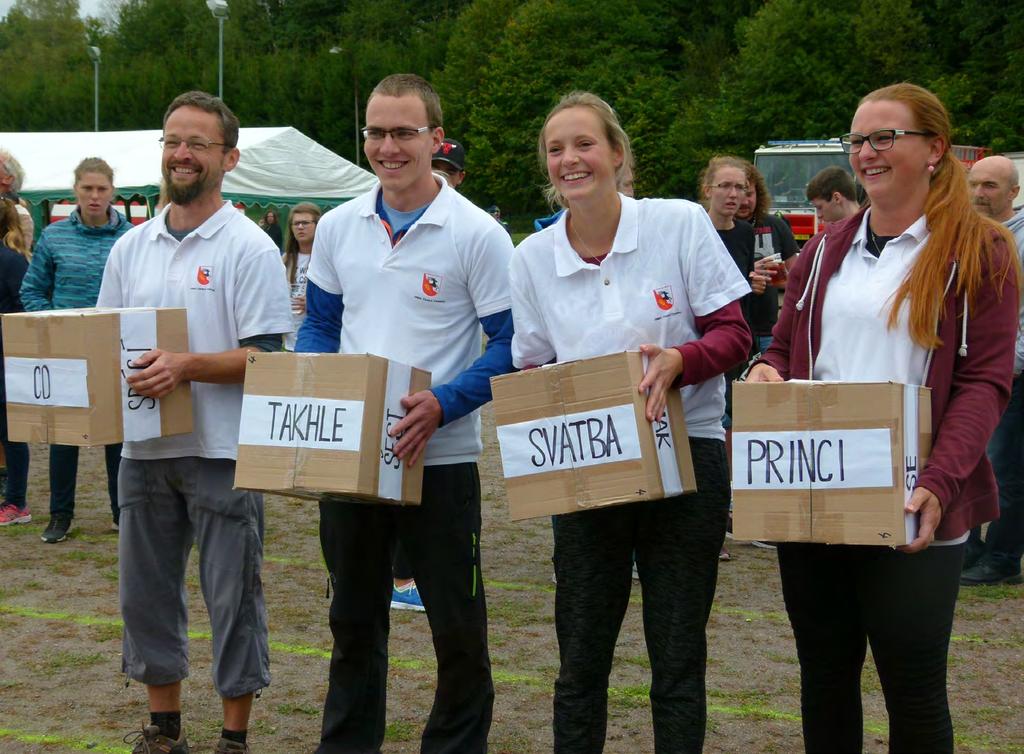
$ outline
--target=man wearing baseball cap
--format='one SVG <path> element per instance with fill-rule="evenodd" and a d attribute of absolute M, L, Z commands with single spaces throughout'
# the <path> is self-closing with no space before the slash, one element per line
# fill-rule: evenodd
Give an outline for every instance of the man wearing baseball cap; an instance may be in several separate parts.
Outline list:
<path fill-rule="evenodd" d="M 441 144 L 432 157 L 432 171 L 442 174 L 453 189 L 457 189 L 465 178 L 465 149 L 458 141 L 448 138 L 444 138 Z"/>

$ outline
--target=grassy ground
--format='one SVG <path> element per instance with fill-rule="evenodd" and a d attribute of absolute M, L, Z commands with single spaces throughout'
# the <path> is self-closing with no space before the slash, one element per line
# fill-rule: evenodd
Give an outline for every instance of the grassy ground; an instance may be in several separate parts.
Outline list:
<path fill-rule="evenodd" d="M 46 520 L 46 449 L 34 446 L 30 494 L 35 523 L 0 530 L 0 549 L 6 566 L 0 592 L 0 752 L 128 752 L 120 737 L 147 720 L 143 688 L 120 675 L 121 630 L 117 596 L 116 534 L 110 533 L 101 451 L 89 450 L 82 453 L 79 499 L 72 538 L 60 545 L 45 545 L 38 539 Z M 721 565 L 717 601 L 709 625 L 707 752 L 791 752 L 800 750 L 799 669 L 781 598 L 774 553 L 733 542 L 733 561 Z M 481 465 L 485 515 L 483 550 L 493 664 L 497 690 L 490 751 L 511 754 L 551 751 L 551 691 L 558 664 L 553 625 L 554 588 L 551 583 L 550 528 L 547 520 L 509 523 L 491 432 L 485 432 L 488 443 Z M 264 577 L 270 621 L 273 682 L 254 707 L 251 739 L 260 754 L 311 752 L 317 740 L 330 643 L 327 621 L 326 577 L 319 557 L 316 506 L 298 499 L 267 497 L 267 538 Z M 1024 589 L 1016 586 L 962 590 L 950 656 L 949 686 L 960 752 L 1024 753 Z M 386 752 L 415 752 L 432 695 L 434 659 L 424 615 L 393 613 Z M 652 752 L 648 698 L 649 668 L 644 646 L 637 588 L 623 626 L 611 679 L 607 753 Z M 209 681 L 210 641 L 194 563 L 189 571 L 192 675 L 185 685 L 185 720 L 193 751 L 210 751 L 219 731 L 219 705 Z M 886 716 L 876 676 L 869 663 L 863 676 L 867 752 L 886 751 Z"/>

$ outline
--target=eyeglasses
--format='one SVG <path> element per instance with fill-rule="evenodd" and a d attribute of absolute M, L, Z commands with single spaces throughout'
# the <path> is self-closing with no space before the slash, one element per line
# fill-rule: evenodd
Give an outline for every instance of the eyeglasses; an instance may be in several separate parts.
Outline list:
<path fill-rule="evenodd" d="M 738 193 L 745 193 L 748 189 L 747 184 L 734 183 L 730 182 L 721 182 L 723 183 L 713 184 L 712 187 L 727 193 L 735 189 Z"/>
<path fill-rule="evenodd" d="M 383 140 L 386 136 L 391 135 L 393 139 L 400 141 L 409 141 L 430 130 L 432 126 L 425 126 L 418 128 L 402 127 L 391 129 L 385 129 L 373 127 L 369 127 L 362 129 L 364 139 L 372 141 L 378 141 Z"/>
<path fill-rule="evenodd" d="M 844 152 L 852 155 L 860 152 L 865 141 L 877 152 L 886 151 L 892 149 L 898 136 L 909 135 L 934 136 L 934 132 L 900 129 L 880 129 L 866 135 L 852 132 L 840 137 L 840 143 Z"/>
<path fill-rule="evenodd" d="M 450 176 L 455 176 L 462 172 L 460 169 L 448 162 L 434 162 L 432 165 L 432 170 L 444 173 Z"/>
<path fill-rule="evenodd" d="M 294 221 L 291 223 L 291 227 L 296 228 L 305 228 L 315 224 L 314 222 L 310 221 Z"/>
<path fill-rule="evenodd" d="M 227 147 L 227 144 L 196 137 L 185 140 L 172 137 L 161 137 L 158 140 L 164 150 L 172 152 L 176 151 L 184 143 L 187 149 L 194 154 L 200 153 L 205 151 L 211 146 L 218 146 Z"/>

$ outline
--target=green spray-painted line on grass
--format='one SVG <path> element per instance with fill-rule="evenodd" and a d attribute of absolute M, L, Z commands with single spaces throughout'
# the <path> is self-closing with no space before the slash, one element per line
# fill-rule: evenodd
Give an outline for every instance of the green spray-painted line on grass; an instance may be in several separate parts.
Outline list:
<path fill-rule="evenodd" d="M 509 582 L 486 579 L 484 583 L 486 588 L 515 592 L 532 592 L 548 594 L 554 594 L 556 585 L 521 582 Z M 748 621 L 763 620 L 775 622 L 784 622 L 788 619 L 782 612 L 763 612 L 739 608 L 721 607 L 716 604 L 711 610 L 716 613 L 741 617 Z M 319 569 L 324 567 L 322 563 L 315 564 L 309 561 L 294 558 L 265 556 L 264 561 L 274 564 L 311 569 Z M 628 602 L 638 605 L 642 604 L 642 599 L 638 596 L 632 596 Z"/>
<path fill-rule="evenodd" d="M 123 754 L 127 751 L 126 747 L 114 748 L 100 744 L 94 741 L 89 741 L 81 739 L 66 738 L 47 734 L 35 734 L 15 729 L 0 728 L 0 739 L 12 739 L 21 743 L 40 745 L 59 745 L 65 749 L 94 752 L 99 752 L 103 754 Z"/>
<path fill-rule="evenodd" d="M 117 619 L 38 610 L 0 603 L 0 612 L 21 617 L 69 622 L 84 626 L 108 626 L 123 627 L 123 622 Z M 747 719 L 767 719 L 799 723 L 801 715 L 756 705 L 747 704 L 735 706 L 718 704 L 708 704 L 709 712 Z M 54 743 L 77 749 L 115 754 L 122 754 L 123 749 L 105 748 L 91 742 L 44 736 L 36 736 L 30 740 L 22 737 L 33 735 L 7 729 L 0 729 L 0 738 L 6 737 L 29 743 Z M 551 681 L 541 677 L 508 672 L 500 669 L 491 669 L 494 682 L 544 689 L 551 689 Z M 610 686 L 608 690 L 609 700 L 621 699 L 636 703 L 649 704 L 649 685 L 620 687 Z M 273 650 L 288 654 L 330 659 L 330 651 L 305 645 L 270 641 L 269 646 Z M 957 736 L 957 743 L 974 748 L 990 748 L 994 746 L 1008 754 L 1024 754 L 1024 746 L 994 742 L 990 740 Z M 419 671 L 433 671 L 436 666 L 432 662 L 413 659 L 390 657 L 389 664 L 392 668 Z M 888 725 L 865 720 L 864 729 L 867 733 L 885 736 L 888 732 Z M 1019 642 L 982 639 L 978 637 L 953 637 L 966 642 L 1015 645 Z M 191 630 L 188 635 L 193 640 L 211 640 L 211 633 Z"/>

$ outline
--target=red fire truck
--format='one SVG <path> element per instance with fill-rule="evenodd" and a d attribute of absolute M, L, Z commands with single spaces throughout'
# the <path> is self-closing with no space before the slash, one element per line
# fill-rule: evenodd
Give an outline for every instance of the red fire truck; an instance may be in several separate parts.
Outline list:
<path fill-rule="evenodd" d="M 797 241 L 800 245 L 818 231 L 818 226 L 814 208 L 807 199 L 805 191 L 807 183 L 822 169 L 835 165 L 852 173 L 847 155 L 843 152 L 838 139 L 824 140 L 800 140 L 772 141 L 756 150 L 754 156 L 754 163 L 762 174 L 773 201 L 771 211 L 784 217 L 790 225 Z M 952 149 L 955 156 L 968 167 L 987 155 L 988 150 L 983 147 L 953 145 Z"/>

